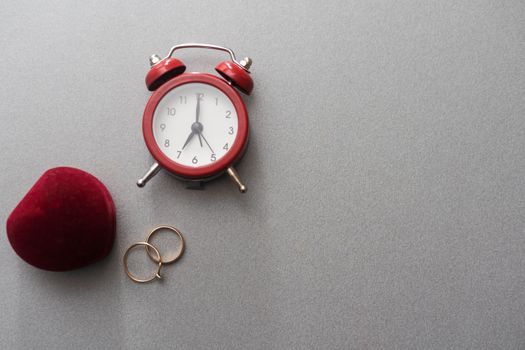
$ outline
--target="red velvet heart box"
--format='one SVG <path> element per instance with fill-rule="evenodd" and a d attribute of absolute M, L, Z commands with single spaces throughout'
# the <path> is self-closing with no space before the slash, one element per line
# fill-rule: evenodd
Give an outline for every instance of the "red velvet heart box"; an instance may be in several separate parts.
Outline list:
<path fill-rule="evenodd" d="M 78 169 L 67 167 L 61 167 L 48 170 L 37 181 L 10 215 L 7 221 L 7 236 L 13 248 L 18 255 L 29 264 L 42 269 L 56 271 L 65 271 L 82 267 L 100 260 L 109 254 L 115 238 L 116 220 L 115 206 L 108 190 L 99 180 L 90 174 Z"/>

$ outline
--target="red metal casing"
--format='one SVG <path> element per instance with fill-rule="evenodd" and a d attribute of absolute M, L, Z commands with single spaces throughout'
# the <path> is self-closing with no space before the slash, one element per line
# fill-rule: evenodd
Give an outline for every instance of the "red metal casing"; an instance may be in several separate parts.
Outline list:
<path fill-rule="evenodd" d="M 146 85 L 149 91 L 155 91 L 159 87 L 167 81 L 181 74 L 185 71 L 186 67 L 183 62 L 175 58 L 166 58 L 154 65 L 148 72 L 145 79 Z"/>
<path fill-rule="evenodd" d="M 210 179 L 219 175 L 229 167 L 235 164 L 242 156 L 245 150 L 248 140 L 249 128 L 248 113 L 243 101 L 238 92 L 222 79 L 216 76 L 205 73 L 197 73 L 193 72 L 181 75 L 166 82 L 155 91 L 150 98 L 145 108 L 142 127 L 145 141 L 147 148 L 155 159 L 162 167 L 176 175 L 183 178 L 195 180 L 203 180 Z M 212 164 L 200 167 L 190 167 L 179 164 L 173 161 L 164 154 L 158 146 L 155 140 L 153 132 L 153 119 L 156 108 L 163 97 L 171 90 L 181 85 L 189 83 L 202 83 L 211 85 L 223 92 L 232 102 L 236 110 L 238 118 L 238 132 L 232 147 L 224 156 Z"/>
<path fill-rule="evenodd" d="M 254 85 L 252 80 L 248 72 L 241 67 L 235 63 L 231 61 L 221 61 L 215 68 L 216 71 L 227 80 L 229 81 L 242 92 L 248 95 L 250 95 L 253 90 Z"/>

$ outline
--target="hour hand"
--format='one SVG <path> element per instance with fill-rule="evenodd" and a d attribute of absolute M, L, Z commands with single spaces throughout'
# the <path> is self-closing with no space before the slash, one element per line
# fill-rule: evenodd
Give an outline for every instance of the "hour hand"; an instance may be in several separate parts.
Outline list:
<path fill-rule="evenodd" d="M 189 135 L 184 144 L 182 148 L 183 150 L 186 146 L 190 141 L 194 135 L 194 134 L 193 130 Z"/>

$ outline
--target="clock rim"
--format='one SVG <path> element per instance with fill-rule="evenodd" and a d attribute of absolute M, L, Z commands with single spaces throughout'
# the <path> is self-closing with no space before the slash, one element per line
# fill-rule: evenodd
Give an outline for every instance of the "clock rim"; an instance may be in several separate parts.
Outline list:
<path fill-rule="evenodd" d="M 170 80 L 153 92 L 145 107 L 142 126 L 144 139 L 147 147 L 152 156 L 163 168 L 180 177 L 194 180 L 199 179 L 201 180 L 215 177 L 237 162 L 242 156 L 246 147 L 249 130 L 248 114 L 244 103 L 238 92 L 224 80 L 216 76 L 206 73 L 190 72 L 192 73 L 185 73 Z M 188 83 L 202 83 L 210 85 L 222 91 L 231 101 L 236 111 L 238 119 L 238 129 L 236 137 L 231 148 L 225 155 L 215 162 L 201 167 L 190 167 L 175 162 L 165 155 L 158 146 L 155 140 L 153 130 L 153 119 L 155 111 L 163 97 L 170 91 L 175 88 Z"/>

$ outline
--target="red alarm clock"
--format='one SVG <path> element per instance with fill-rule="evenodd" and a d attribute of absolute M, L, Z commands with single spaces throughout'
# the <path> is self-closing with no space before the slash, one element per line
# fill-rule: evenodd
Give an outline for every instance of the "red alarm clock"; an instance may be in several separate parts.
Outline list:
<path fill-rule="evenodd" d="M 163 168 L 176 177 L 189 182 L 192 188 L 201 188 L 203 183 L 219 176 L 226 172 L 237 185 L 241 192 L 246 192 L 246 187 L 233 167 L 241 158 L 247 146 L 249 127 L 247 108 L 237 90 L 248 95 L 253 91 L 253 84 L 249 70 L 252 60 L 247 57 L 238 62 L 232 49 L 214 45 L 190 43 L 172 47 L 166 57 L 162 59 L 156 55 L 150 57 L 151 68 L 146 77 L 147 88 L 153 92 L 145 108 L 142 127 L 146 146 L 156 161 L 144 176 L 136 183 L 141 188 Z M 184 48 L 198 48 L 224 51 L 229 54 L 230 60 L 221 62 L 214 68 L 221 76 L 195 72 L 185 73 L 186 67 L 183 62 L 172 56 L 175 51 Z"/>

